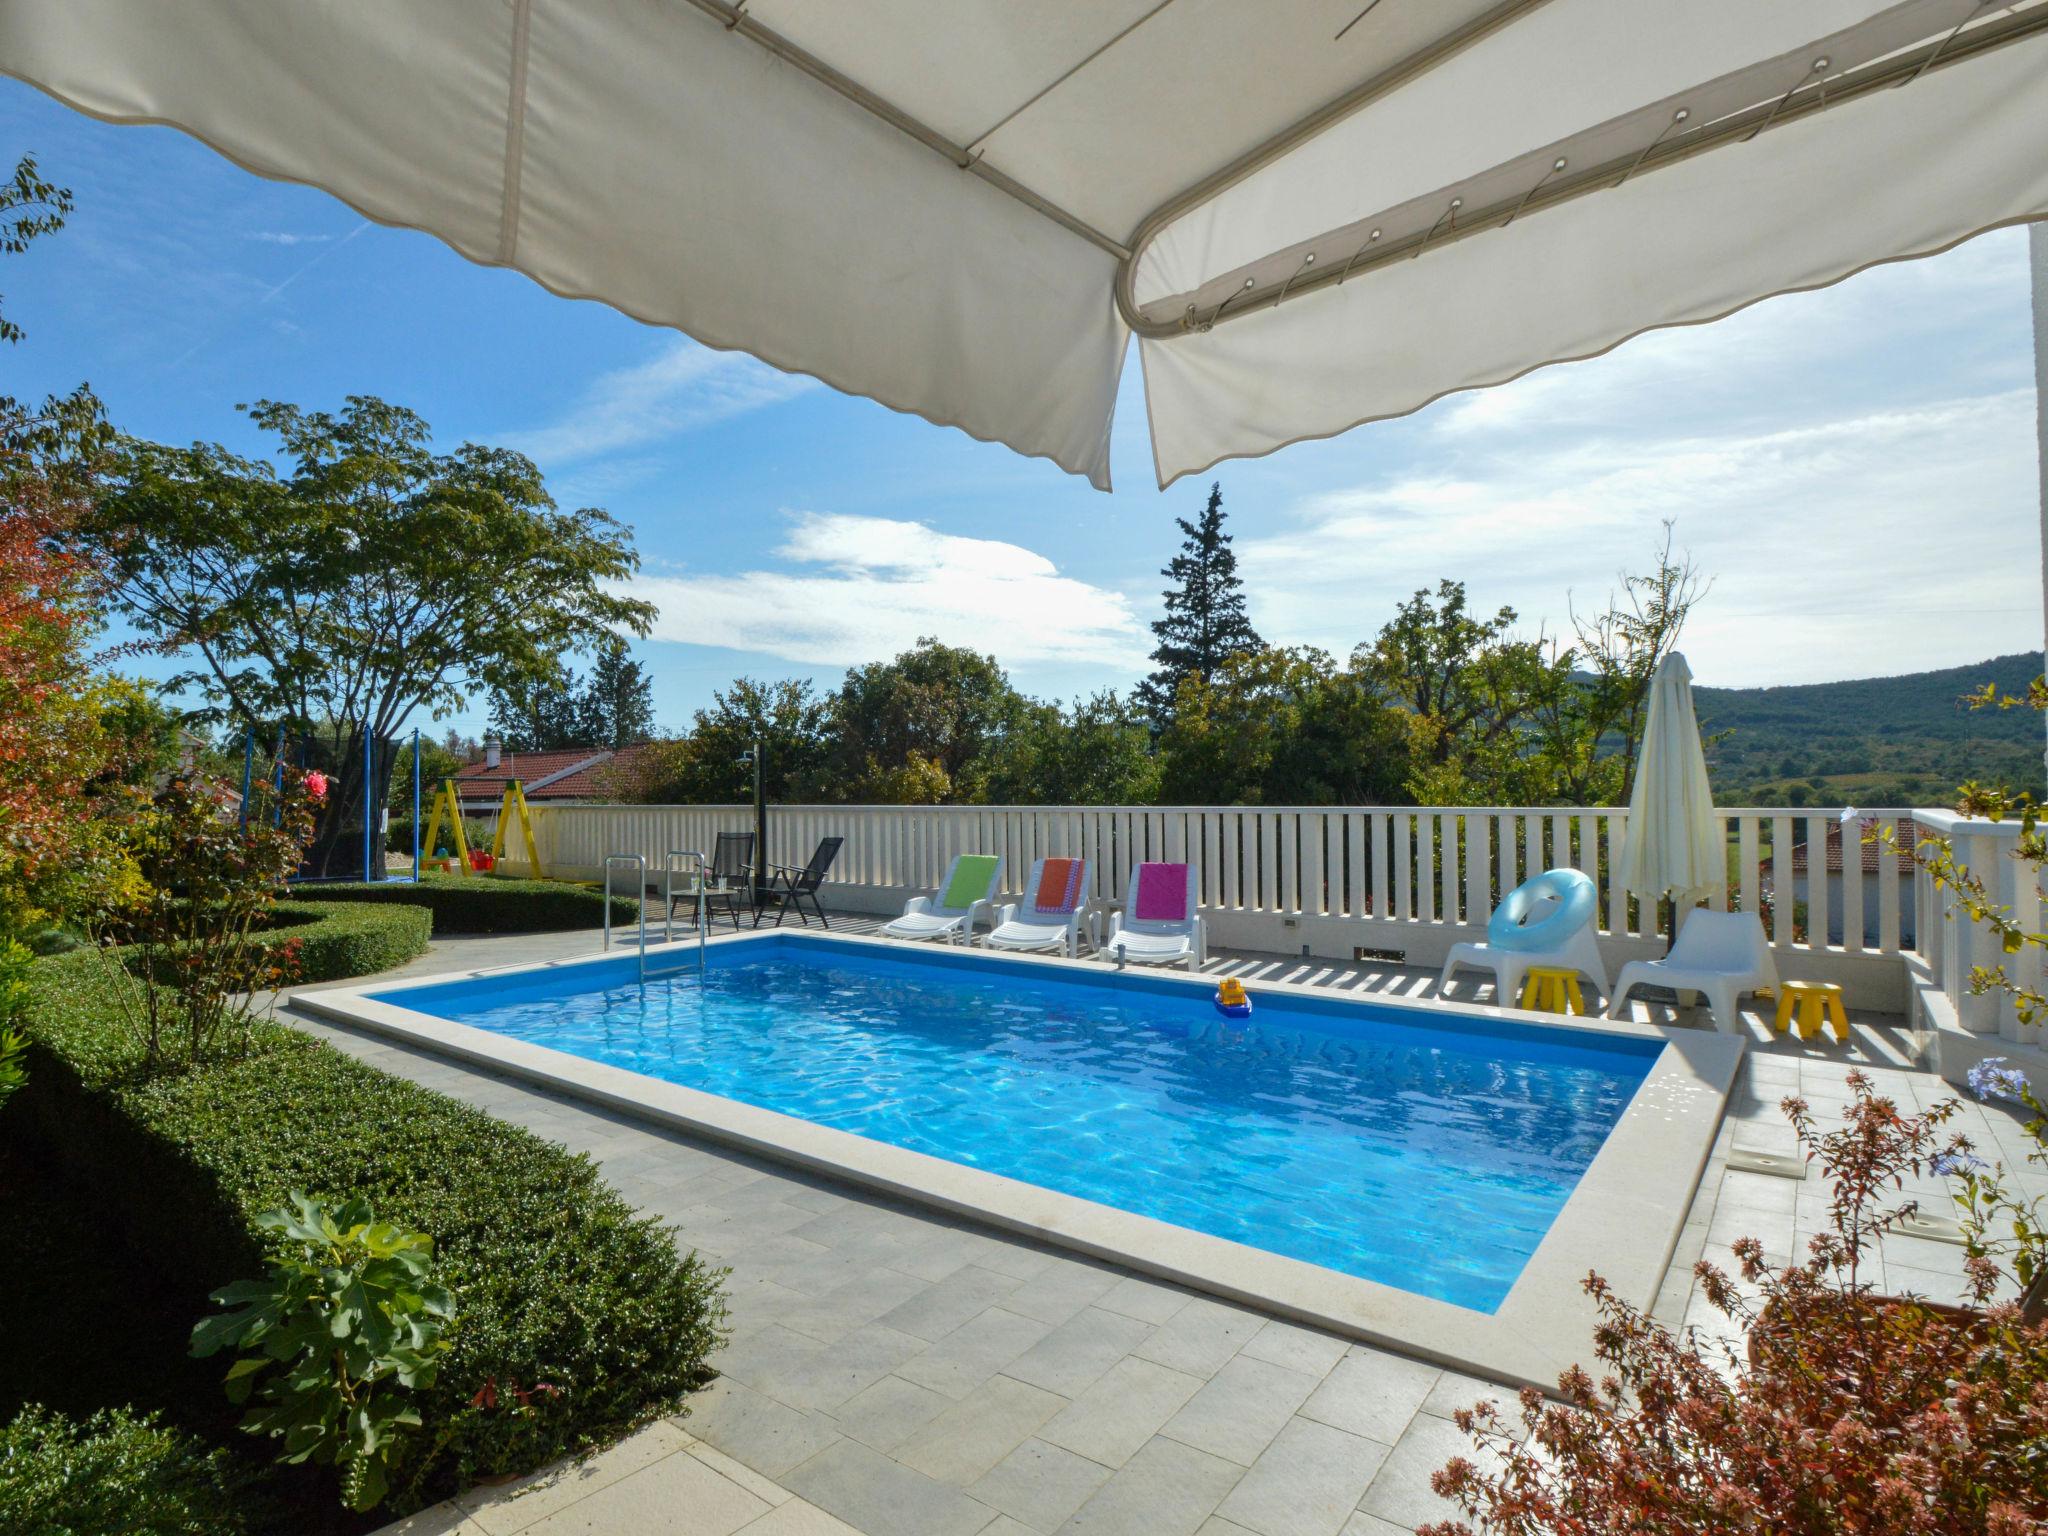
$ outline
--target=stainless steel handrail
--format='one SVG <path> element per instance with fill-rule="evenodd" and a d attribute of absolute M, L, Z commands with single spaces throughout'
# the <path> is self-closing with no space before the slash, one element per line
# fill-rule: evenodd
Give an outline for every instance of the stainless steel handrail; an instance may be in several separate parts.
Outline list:
<path fill-rule="evenodd" d="M 675 863 L 679 859 L 694 860 L 697 880 L 694 916 L 698 940 L 698 956 L 700 975 L 704 967 L 704 951 L 708 933 L 706 893 L 710 873 L 705 855 L 700 850 L 671 850 L 664 856 L 664 945 L 672 941 L 672 919 L 674 898 L 673 879 L 678 870 Z"/>
<path fill-rule="evenodd" d="M 646 861 L 644 855 L 615 853 L 606 856 L 604 863 L 604 906 L 603 949 L 609 951 L 612 941 L 611 899 L 612 895 L 612 872 L 615 865 L 627 865 L 637 869 L 638 877 L 635 892 L 638 914 L 639 971 L 641 980 L 645 981 L 646 951 Z"/>

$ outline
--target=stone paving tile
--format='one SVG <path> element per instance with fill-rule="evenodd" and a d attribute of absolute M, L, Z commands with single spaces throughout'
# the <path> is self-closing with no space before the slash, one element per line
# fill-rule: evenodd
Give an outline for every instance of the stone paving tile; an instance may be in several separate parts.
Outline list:
<path fill-rule="evenodd" d="M 910 1470 L 873 1449 L 843 1438 L 790 1471 L 784 1480 L 800 1496 L 863 1531 L 891 1536 L 974 1536 L 993 1520 L 997 1512 L 955 1489 Z"/>
<path fill-rule="evenodd" d="M 792 1498 L 744 1529 L 744 1536 L 867 1536 L 862 1532 L 802 1499 Z M 638 1533 L 620 1533 L 620 1536 L 638 1536 Z"/>
<path fill-rule="evenodd" d="M 1219 1516 L 1211 1516 L 1200 1528 L 1195 1536 L 1256 1536 L 1254 1533 Z"/>
<path fill-rule="evenodd" d="M 1041 1438 L 1112 1468 L 1120 1467 L 1140 1448 L 1203 1386 L 1202 1380 L 1129 1355 L 1118 1362 L 1039 1432 Z"/>
<path fill-rule="evenodd" d="M 933 1478 L 963 1487 L 976 1481 L 1014 1451 L 1067 1404 L 1066 1398 L 999 1374 L 947 1409 L 892 1453 L 900 1463 Z"/>
<path fill-rule="evenodd" d="M 826 1345 L 823 1341 L 791 1330 L 778 1323 L 768 1323 L 730 1342 L 713 1359 L 721 1375 L 774 1398 L 781 1395 L 775 1389 L 807 1366 Z"/>
<path fill-rule="evenodd" d="M 705 1442 L 686 1435 L 690 1441 L 685 1452 L 771 1506 L 777 1506 L 793 1498 L 789 1491 Z"/>
<path fill-rule="evenodd" d="M 1265 1324 L 1242 1348 L 1240 1354 L 1320 1377 L 1327 1375 L 1351 1348 L 1351 1340 L 1280 1319 L 1273 1319 Z"/>
<path fill-rule="evenodd" d="M 593 1457 L 566 1463 L 519 1480 L 484 1491 L 474 1491 L 464 1499 L 471 1517 L 491 1536 L 508 1536 L 668 1457 L 683 1452 L 691 1438 L 665 1420 L 635 1434 Z"/>
<path fill-rule="evenodd" d="M 374 1536 L 488 1536 L 485 1528 L 475 1523 L 460 1505 L 451 1500 L 430 1507 L 381 1528 Z"/>
<path fill-rule="evenodd" d="M 1414 1526 L 1400 1525 L 1360 1510 L 1354 1513 L 1342 1529 L 1341 1536 L 1413 1536 Z"/>
<path fill-rule="evenodd" d="M 833 1417 L 846 1435 L 888 1454 L 954 1403 L 952 1398 L 892 1374 L 875 1383 L 833 1410 Z"/>
<path fill-rule="evenodd" d="M 1193 1536 L 1244 1474 L 1241 1467 L 1173 1440 L 1155 1437 L 1103 1485 L 1061 1529 L 1062 1536 Z"/>
<path fill-rule="evenodd" d="M 1110 1469 L 1093 1460 L 1037 1438 L 1025 1441 L 968 1488 L 969 1494 L 1037 1532 L 1055 1531 L 1075 1513 L 1110 1476 Z"/>
<path fill-rule="evenodd" d="M 1430 1484 L 1431 1475 L 1455 1456 L 1464 1456 L 1486 1466 L 1486 1459 L 1476 1452 L 1471 1440 L 1448 1420 L 1429 1415 L 1418 1415 L 1374 1476 L 1360 1504 L 1360 1509 L 1409 1533 L 1422 1523 L 1456 1517 L 1457 1507 L 1436 1495 Z"/>
<path fill-rule="evenodd" d="M 974 1264 L 966 1264 L 880 1315 L 878 1319 L 894 1329 L 930 1340 L 941 1339 L 994 1304 L 1000 1303 L 1023 1282 L 1012 1276 Z"/>
<path fill-rule="evenodd" d="M 894 1329 L 885 1319 L 899 1309 L 912 1303 L 933 1287 L 929 1283 L 886 1268 L 850 1280 L 822 1295 L 810 1295 L 777 1286 L 779 1310 L 775 1320 L 785 1327 L 831 1343 L 876 1321 Z"/>
<path fill-rule="evenodd" d="M 1162 1429 L 1160 1434 L 1244 1466 L 1250 1466 L 1281 1431 L 1318 1385 L 1315 1377 L 1261 1360 L 1240 1357 L 1226 1364 Z"/>
<path fill-rule="evenodd" d="M 1154 1332 L 1150 1323 L 1089 1306 L 1048 1332 L 1042 1339 L 1002 1368 L 1007 1375 L 1069 1398 L 1078 1396 Z"/>
<path fill-rule="evenodd" d="M 805 1413 L 763 1396 L 723 1376 L 689 1400 L 689 1414 L 682 1421 L 688 1432 L 757 1471 L 776 1478 L 840 1438 L 838 1426 L 827 1416 Z"/>
<path fill-rule="evenodd" d="M 1392 1448 L 1320 1423 L 1296 1417 L 1281 1432 L 1219 1507 L 1218 1514 L 1261 1536 L 1337 1536 Z"/>
<path fill-rule="evenodd" d="M 906 1363 L 896 1374 L 958 1400 L 1031 1348 L 1052 1330 L 1045 1324 L 992 1306 Z"/>
<path fill-rule="evenodd" d="M 1006 1309 L 1055 1325 L 1063 1323 L 1093 1303 L 1118 1284 L 1120 1272 L 1072 1262 L 1062 1262 L 1049 1267 L 1017 1286 L 1004 1303 Z"/>
<path fill-rule="evenodd" d="M 1259 1315 L 1206 1297 L 1195 1297 L 1134 1352 L 1156 1363 L 1204 1378 L 1214 1375 L 1269 1320 Z"/>
<path fill-rule="evenodd" d="M 768 1381 L 748 1383 L 793 1407 L 830 1411 L 883 1378 L 927 1347 L 925 1341 L 875 1323 L 855 1330 L 810 1356 L 799 1368 Z"/>
<path fill-rule="evenodd" d="M 1300 1407 L 1304 1417 L 1370 1440 L 1392 1445 L 1438 1384 L 1443 1373 L 1432 1365 L 1366 1346 L 1354 1346 Z"/>
<path fill-rule="evenodd" d="M 1193 1293 L 1137 1275 L 1128 1275 L 1123 1277 L 1095 1303 L 1102 1308 L 1156 1324 L 1164 1323 L 1194 1299 Z"/>
<path fill-rule="evenodd" d="M 523 1529 L 524 1536 L 613 1536 L 622 1532 L 653 1531 L 672 1525 L 677 1512 L 686 1510 L 689 1536 L 731 1536 L 767 1513 L 773 1507 L 693 1457 L 679 1453 L 608 1486 Z"/>

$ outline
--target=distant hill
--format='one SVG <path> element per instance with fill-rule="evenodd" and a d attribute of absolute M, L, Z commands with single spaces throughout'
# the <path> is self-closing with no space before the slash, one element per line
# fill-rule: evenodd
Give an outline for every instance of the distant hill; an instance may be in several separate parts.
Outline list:
<path fill-rule="evenodd" d="M 1960 700 L 1989 681 L 2005 693 L 2022 694 L 2043 668 L 2039 653 L 2021 653 L 1969 666 L 1889 677 L 1758 689 L 1695 688 L 1695 703 L 1705 735 L 1716 797 L 1720 804 L 1948 804 L 1965 778 L 2043 793 L 2044 717 L 2030 710 L 1968 710 Z"/>

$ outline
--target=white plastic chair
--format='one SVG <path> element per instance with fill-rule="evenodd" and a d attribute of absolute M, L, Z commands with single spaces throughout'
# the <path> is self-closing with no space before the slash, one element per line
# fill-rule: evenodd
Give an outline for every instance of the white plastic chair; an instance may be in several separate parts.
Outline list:
<path fill-rule="evenodd" d="M 1120 966 L 1128 961 L 1145 964 L 1187 964 L 1191 970 L 1206 963 L 1206 947 L 1203 923 L 1198 911 L 1199 877 L 1193 864 L 1149 866 L 1141 863 L 1132 869 L 1122 909 L 1111 914 L 1109 934 L 1098 953 Z M 1185 870 L 1186 884 L 1180 919 L 1140 919 L 1135 917 L 1142 873 L 1147 867 L 1178 868 Z"/>
<path fill-rule="evenodd" d="M 1003 859 L 997 854 L 979 898 L 952 905 L 942 904 L 954 886 L 962 860 L 978 855 L 955 855 L 936 891 L 930 896 L 914 897 L 906 904 L 903 915 L 879 930 L 885 935 L 899 939 L 920 940 L 943 939 L 951 943 L 972 936 L 977 923 L 993 909 L 994 899 L 1001 887 Z"/>
<path fill-rule="evenodd" d="M 1754 912 L 1723 912 L 1696 908 L 1685 916 L 1669 955 L 1660 960 L 1630 962 L 1622 968 L 1608 1010 L 1609 1017 L 1626 1017 L 1628 993 L 1636 986 L 1657 986 L 1676 990 L 1682 1002 L 1691 992 L 1704 995 L 1717 1028 L 1730 1033 L 1740 1029 L 1739 997 L 1763 987 L 1779 987 L 1777 967 L 1759 918 Z"/>
<path fill-rule="evenodd" d="M 1597 942 L 1597 904 L 1585 923 L 1562 942 L 1545 950 L 1509 950 L 1483 942 L 1462 942 L 1451 947 L 1439 978 L 1438 993 L 1446 991 L 1454 973 L 1462 968 L 1492 973 L 1496 986 L 1495 1005 L 1502 1007 L 1517 1006 L 1527 974 L 1533 967 L 1568 968 L 1595 984 L 1603 996 L 1609 992 L 1608 974 Z M 1559 905 L 1559 898 L 1543 894 L 1532 903 L 1529 921 L 1535 923 Z"/>
<path fill-rule="evenodd" d="M 1080 931 L 1091 904 L 1089 895 L 1091 866 L 1087 859 L 1076 860 L 1080 865 L 1079 896 L 1072 911 L 1046 910 L 1036 905 L 1047 860 L 1039 859 L 1032 864 L 1021 901 L 1004 905 L 997 909 L 995 927 L 981 940 L 986 946 L 1022 952 L 1061 950 L 1069 959 L 1077 956 Z"/>

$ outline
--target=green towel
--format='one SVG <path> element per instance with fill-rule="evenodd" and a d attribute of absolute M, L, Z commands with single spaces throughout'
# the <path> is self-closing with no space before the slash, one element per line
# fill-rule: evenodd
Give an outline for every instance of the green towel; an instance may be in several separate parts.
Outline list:
<path fill-rule="evenodd" d="M 964 855 L 956 860 L 952 874 L 939 904 L 943 908 L 950 910 L 963 908 L 990 897 L 999 861 L 996 856 Z"/>

